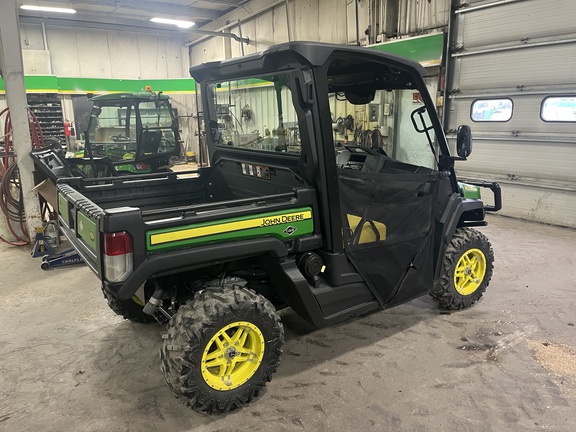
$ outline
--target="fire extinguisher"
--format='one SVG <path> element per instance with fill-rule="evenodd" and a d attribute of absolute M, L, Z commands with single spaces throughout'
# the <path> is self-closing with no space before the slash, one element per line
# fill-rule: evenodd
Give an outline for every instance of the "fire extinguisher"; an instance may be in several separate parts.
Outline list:
<path fill-rule="evenodd" d="M 74 132 L 70 121 L 66 120 L 64 122 L 64 128 L 65 136 L 70 137 L 68 136 L 72 136 Z"/>

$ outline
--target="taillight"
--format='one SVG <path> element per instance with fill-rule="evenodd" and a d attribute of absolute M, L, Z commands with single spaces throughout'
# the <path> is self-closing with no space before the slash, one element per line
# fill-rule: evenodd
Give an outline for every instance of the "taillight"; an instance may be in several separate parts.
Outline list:
<path fill-rule="evenodd" d="M 126 231 L 110 233 L 104 234 L 104 271 L 106 280 L 110 282 L 120 282 L 125 280 L 131 273 L 133 269 L 133 249 L 131 236 Z"/>

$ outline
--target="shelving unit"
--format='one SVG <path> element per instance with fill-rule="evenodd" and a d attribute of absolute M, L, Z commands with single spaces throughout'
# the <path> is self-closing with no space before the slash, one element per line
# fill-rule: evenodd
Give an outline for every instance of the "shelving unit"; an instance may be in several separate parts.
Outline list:
<path fill-rule="evenodd" d="M 28 104 L 31 111 L 35 114 L 42 129 L 45 141 L 51 138 L 59 141 L 64 147 L 66 144 L 66 137 L 64 131 L 64 124 L 62 107 L 60 99 L 55 95 L 28 95 Z"/>

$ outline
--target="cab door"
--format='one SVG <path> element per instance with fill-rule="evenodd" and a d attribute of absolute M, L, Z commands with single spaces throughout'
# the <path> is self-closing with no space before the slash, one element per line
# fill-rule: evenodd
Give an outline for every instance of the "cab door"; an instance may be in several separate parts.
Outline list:
<path fill-rule="evenodd" d="M 380 165 L 388 163 L 391 167 L 381 172 L 369 172 L 345 169 L 338 169 L 338 177 L 345 253 L 383 306 L 400 303 L 423 294 L 431 288 L 433 279 L 433 209 L 439 181 L 439 173 L 433 170 L 389 160 L 383 154 L 366 158 L 382 158 Z"/>

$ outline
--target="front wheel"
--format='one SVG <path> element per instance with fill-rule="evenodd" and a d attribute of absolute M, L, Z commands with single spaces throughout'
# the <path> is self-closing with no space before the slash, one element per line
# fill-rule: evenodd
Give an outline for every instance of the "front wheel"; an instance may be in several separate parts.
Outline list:
<path fill-rule="evenodd" d="M 494 256 L 492 247 L 486 236 L 471 228 L 459 228 L 455 232 L 451 241 L 446 250 L 440 276 L 435 282 L 430 294 L 443 308 L 451 310 L 459 310 L 469 307 L 481 298 L 487 287 L 492 276 Z"/>
<path fill-rule="evenodd" d="M 218 414 L 234 410 L 250 402 L 266 384 L 279 366 L 284 340 L 284 331 L 278 315 L 270 302 L 253 291 L 240 286 L 214 289 L 208 288 L 197 293 L 194 298 L 181 307 L 170 322 L 161 352 L 162 364 L 167 384 L 171 391 L 187 405 L 197 411 L 212 414 Z"/>

